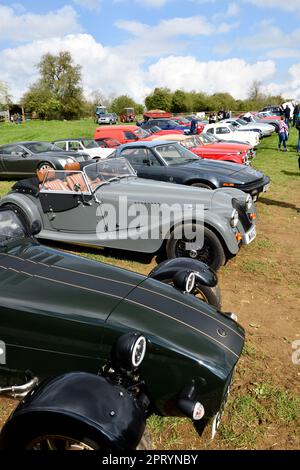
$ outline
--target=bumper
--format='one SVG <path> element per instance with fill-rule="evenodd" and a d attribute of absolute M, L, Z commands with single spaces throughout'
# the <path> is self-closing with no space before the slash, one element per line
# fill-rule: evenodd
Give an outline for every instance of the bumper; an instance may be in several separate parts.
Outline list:
<path fill-rule="evenodd" d="M 236 186 L 236 188 L 242 190 L 242 191 L 251 195 L 254 201 L 257 200 L 258 197 L 261 192 L 265 192 L 268 191 L 270 183 L 270 177 L 266 176 L 262 179 L 249 183 L 240 186 Z"/>

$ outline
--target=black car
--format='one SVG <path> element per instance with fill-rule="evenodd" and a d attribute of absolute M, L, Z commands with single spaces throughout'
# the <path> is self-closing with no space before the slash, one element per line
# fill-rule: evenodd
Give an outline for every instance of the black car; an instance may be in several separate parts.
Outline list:
<path fill-rule="evenodd" d="M 41 141 L 27 141 L 25 142 L 11 143 L 0 147 L 0 177 L 4 177 L 21 178 L 35 175 L 37 170 L 49 168 L 60 170 L 63 170 L 66 164 L 72 163 L 75 161 L 83 162 L 92 158 L 83 152 L 75 154 L 72 151 L 68 152 L 64 151 L 59 147 L 52 143 Z"/>
<path fill-rule="evenodd" d="M 157 126 L 162 130 L 179 130 L 183 131 L 191 129 L 189 125 L 183 126 L 180 125 L 175 121 L 171 119 L 165 118 L 157 118 L 155 119 L 150 119 L 147 121 L 141 123 L 140 127 L 141 127 L 145 130 L 150 130 L 153 126 Z"/>
<path fill-rule="evenodd" d="M 144 141 L 125 144 L 117 148 L 113 155 L 108 158 L 119 157 L 126 157 L 136 171 L 139 177 L 200 187 L 210 189 L 215 189 L 225 187 L 234 187 L 252 195 L 255 201 L 260 193 L 267 191 L 270 183 L 270 178 L 259 171 L 247 166 L 229 162 L 223 162 L 205 159 L 197 156 L 185 148 L 177 142 L 155 141 Z"/>

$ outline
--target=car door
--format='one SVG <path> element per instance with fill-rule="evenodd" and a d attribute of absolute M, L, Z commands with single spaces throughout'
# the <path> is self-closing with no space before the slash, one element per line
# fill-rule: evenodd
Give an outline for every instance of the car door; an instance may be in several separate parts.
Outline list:
<path fill-rule="evenodd" d="M 168 168 L 163 166 L 162 162 L 160 162 L 159 158 L 154 155 L 151 149 L 142 146 L 140 147 L 126 148 L 121 151 L 120 156 L 127 158 L 135 170 L 137 171 L 137 175 L 141 178 L 153 179 L 157 180 L 166 181 L 168 180 L 166 173 Z"/>
<path fill-rule="evenodd" d="M 92 194 L 87 180 L 82 172 L 65 171 L 50 171 L 46 177 L 39 194 L 39 199 L 44 213 L 47 217 L 50 225 L 52 229 L 72 233 L 96 233 L 97 219 L 99 211 L 99 204 Z"/>
<path fill-rule="evenodd" d="M 34 174 L 38 165 L 39 159 L 24 147 L 20 145 L 12 145 L 6 147 L 5 152 L 2 156 L 2 161 L 4 173 L 13 177 L 16 176 L 30 176 Z"/>

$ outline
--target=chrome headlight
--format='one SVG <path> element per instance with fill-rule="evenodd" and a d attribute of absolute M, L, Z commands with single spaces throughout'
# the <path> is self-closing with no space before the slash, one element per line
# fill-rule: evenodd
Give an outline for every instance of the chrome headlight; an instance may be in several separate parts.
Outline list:
<path fill-rule="evenodd" d="M 248 194 L 246 198 L 246 210 L 249 211 L 251 207 L 253 202 L 252 198 L 250 194 Z"/>
<path fill-rule="evenodd" d="M 232 212 L 230 221 L 231 227 L 235 228 L 237 226 L 239 219 L 238 212 L 235 208 Z"/>

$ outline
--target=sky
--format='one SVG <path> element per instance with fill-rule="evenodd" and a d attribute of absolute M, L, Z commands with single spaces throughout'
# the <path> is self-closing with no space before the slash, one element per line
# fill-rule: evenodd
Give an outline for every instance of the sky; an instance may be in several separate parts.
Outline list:
<path fill-rule="evenodd" d="M 0 0 L 0 46 L 1 80 L 6 82 L 15 101 L 19 100 L 22 95 L 38 78 L 37 64 L 43 54 L 49 52 L 55 54 L 62 50 L 70 51 L 75 63 L 82 65 L 82 84 L 87 98 L 96 90 L 109 97 L 127 94 L 140 103 L 156 87 L 167 87 L 172 90 L 201 91 L 211 94 L 217 92 L 229 92 L 235 99 L 246 99 L 253 82 L 260 82 L 262 91 L 274 94 L 280 93 L 286 98 L 300 99 L 300 0 L 76 0 L 60 0 L 42 1 L 26 0 L 19 2 Z"/>

